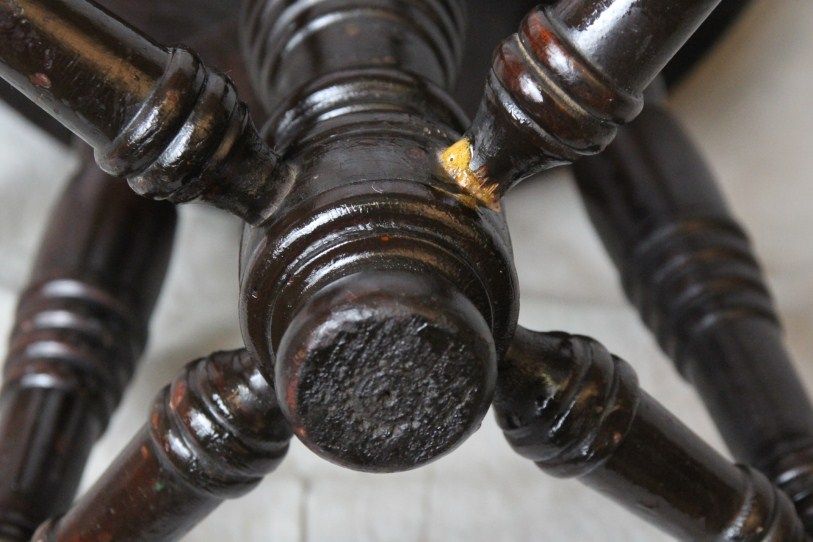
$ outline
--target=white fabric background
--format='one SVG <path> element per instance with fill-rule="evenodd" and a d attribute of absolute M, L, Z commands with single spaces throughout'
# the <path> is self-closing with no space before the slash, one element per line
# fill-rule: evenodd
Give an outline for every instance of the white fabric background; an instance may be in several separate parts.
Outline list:
<path fill-rule="evenodd" d="M 667 537 L 576 482 L 551 479 L 511 452 L 489 415 L 482 429 L 453 454 L 419 471 L 395 475 L 366 475 L 344 470 L 318 459 L 295 441 L 283 466 L 250 495 L 223 505 L 185 539 L 191 542 L 230 540 L 342 542 L 427 541 L 658 541 Z M 676 95 L 671 103 L 705 153 L 733 206 L 752 234 L 784 317 L 790 347 L 807 387 L 813 390 L 813 335 L 809 331 L 813 322 L 813 242 L 813 185 L 810 181 L 813 122 L 813 3 L 808 0 L 758 0 L 722 46 Z M 692 390 L 678 378 L 620 294 L 616 276 L 589 225 L 566 172 L 560 172 L 537 182 L 526 184 L 509 197 L 508 208 L 522 290 L 521 324 L 537 329 L 559 329 L 593 335 L 636 366 L 643 386 L 717 448 L 724 450 L 710 420 Z M 242 344 L 236 321 L 238 223 L 228 216 L 190 205 L 182 210 L 176 253 L 152 327 L 151 344 L 138 373 L 108 431 L 93 452 L 85 477 L 84 488 L 97 477 L 146 417 L 148 405 L 155 393 L 185 362 L 213 350 Z M 75 160 L 3 108 L 0 112 L 0 336 L 9 333 L 16 294 L 22 289 L 51 202 L 58 194 Z M 7 345 L 0 343 L 0 360 Z"/>

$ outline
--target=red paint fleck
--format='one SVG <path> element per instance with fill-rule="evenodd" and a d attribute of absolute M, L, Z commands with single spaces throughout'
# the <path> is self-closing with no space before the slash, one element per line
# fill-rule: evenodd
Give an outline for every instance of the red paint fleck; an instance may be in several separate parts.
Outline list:
<path fill-rule="evenodd" d="M 52 84 L 50 78 L 46 74 L 39 72 L 29 75 L 29 80 L 35 87 L 41 88 L 50 89 Z"/>

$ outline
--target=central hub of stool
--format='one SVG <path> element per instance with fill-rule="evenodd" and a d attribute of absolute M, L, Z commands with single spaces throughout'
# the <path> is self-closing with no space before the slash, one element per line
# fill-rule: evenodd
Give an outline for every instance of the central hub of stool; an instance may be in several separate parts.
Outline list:
<path fill-rule="evenodd" d="M 478 428 L 493 395 L 496 376 L 496 352 L 490 329 L 477 308 L 450 283 L 415 272 L 358 272 L 320 290 L 297 313 L 281 341 L 276 367 L 277 391 L 283 409 L 301 440 L 321 455 L 350 468 L 371 471 L 396 471 L 417 467 L 450 450 Z"/>

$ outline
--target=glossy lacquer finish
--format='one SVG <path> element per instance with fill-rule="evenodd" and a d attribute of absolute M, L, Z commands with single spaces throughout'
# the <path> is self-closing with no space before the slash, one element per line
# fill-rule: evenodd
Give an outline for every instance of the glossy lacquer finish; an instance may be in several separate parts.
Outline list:
<path fill-rule="evenodd" d="M 453 86 L 462 49 L 463 7 L 460 1 L 353 0 L 304 2 L 253 0 L 244 8 L 243 43 L 258 94 L 274 113 L 267 127 L 268 140 L 295 174 L 291 195 L 269 223 L 245 230 L 241 260 L 241 322 L 246 343 L 269 375 L 276 375 L 280 402 L 298 437 L 320 455 L 345 466 L 368 471 L 394 471 L 417 467 L 451 450 L 479 426 L 493 395 L 497 359 L 505 353 L 517 316 L 515 276 L 504 218 L 498 211 L 479 207 L 438 170 L 436 154 L 458 136 L 466 121 L 444 91 Z"/>
<path fill-rule="evenodd" d="M 26 541 L 38 524 L 52 515 L 63 512 L 73 499 L 90 448 L 103 431 L 131 375 L 146 340 L 147 324 L 167 267 L 174 234 L 175 212 L 173 206 L 140 198 L 90 163 L 69 183 L 53 212 L 27 287 L 20 300 L 4 369 L 3 387 L 0 396 L 0 538 Z"/>
<path fill-rule="evenodd" d="M 6 0 L 0 4 L 0 75 L 92 146 L 100 166 L 111 175 L 128 178 L 133 189 L 150 197 L 180 202 L 199 198 L 234 212 L 248 221 L 259 221 L 272 211 L 287 189 L 285 178 L 274 175 L 277 158 L 261 141 L 230 79 L 206 67 L 192 52 L 182 48 L 165 49 L 86 0 Z"/>
<path fill-rule="evenodd" d="M 508 38 L 497 48 L 483 101 L 473 123 L 462 140 L 444 156 L 444 163 L 451 176 L 485 203 L 496 201 L 515 183 L 533 173 L 601 150 L 612 140 L 619 124 L 630 121 L 641 109 L 643 91 L 720 0 L 560 0 L 540 5 L 528 14 L 517 33 Z"/>
<path fill-rule="evenodd" d="M 42 525 L 32 539 L 39 542 L 115 541 L 120 542 L 165 541 L 178 539 L 225 499 L 239 496 L 253 488 L 265 475 L 277 466 L 286 453 L 291 432 L 278 407 L 272 384 L 257 370 L 255 362 L 245 350 L 229 352 L 219 352 L 191 363 L 157 396 L 148 421 L 98 481 L 73 506 L 65 515 Z"/>
<path fill-rule="evenodd" d="M 764 475 L 746 466 L 734 466 L 701 440 L 656 401 L 639 389 L 633 369 L 592 339 L 560 333 L 536 333 L 519 328 L 500 370 L 495 407 L 500 425 L 513 448 L 553 476 L 574 477 L 605 494 L 637 514 L 680 539 L 693 540 L 801 542 L 808 539 L 789 499 L 770 484 Z"/>
<path fill-rule="evenodd" d="M 809 530 L 813 528 L 813 410 L 783 343 L 778 318 L 759 266 L 743 229 L 733 217 L 703 161 L 672 116 L 661 106 L 651 103 L 604 154 L 578 162 L 573 169 L 592 220 L 620 272 L 626 293 L 683 375 L 696 386 L 735 457 L 764 471 L 792 497 Z"/>
<path fill-rule="evenodd" d="M 466 28 L 466 37 L 463 60 L 453 96 L 468 116 L 473 117 L 477 111 L 484 93 L 484 77 L 490 69 L 495 49 L 500 42 L 515 31 L 528 11 L 539 4 L 539 0 L 519 0 L 508 2 L 496 2 L 492 0 L 466 0 L 468 26 Z"/>
<path fill-rule="evenodd" d="M 256 114 L 261 109 L 255 106 L 246 71 L 240 58 L 236 40 L 238 12 L 231 3 L 220 0 L 178 0 L 171 2 L 160 0 L 97 0 L 97 4 L 110 11 L 124 21 L 146 32 L 161 43 L 181 43 L 193 47 L 207 63 L 229 74 L 258 122 Z M 0 82 L 0 99 L 34 124 L 57 140 L 67 144 L 71 138 L 71 132 L 50 115 L 6 82 Z"/>

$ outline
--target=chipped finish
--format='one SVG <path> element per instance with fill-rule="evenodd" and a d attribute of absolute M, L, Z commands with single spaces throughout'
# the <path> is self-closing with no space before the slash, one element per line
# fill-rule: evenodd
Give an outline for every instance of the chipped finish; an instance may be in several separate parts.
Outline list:
<path fill-rule="evenodd" d="M 5 363 L 0 409 L 0 535 L 26 541 L 39 523 L 51 516 L 65 511 L 74 495 L 91 447 L 104 430 L 112 412 L 118 403 L 146 341 L 147 323 L 166 271 L 174 234 L 175 210 L 171 205 L 141 199 L 89 162 L 69 184 L 53 212 L 51 222 L 43 238 L 28 288 L 21 297 Z"/>
<path fill-rule="evenodd" d="M 241 258 L 241 325 L 246 343 L 268 373 L 280 376 L 279 398 L 300 439 L 329 460 L 360 470 L 390 471 L 414 468 L 451 450 L 478 427 L 493 390 L 493 353 L 504 354 L 517 318 L 517 289 L 504 217 L 493 209 L 471 206 L 467 194 L 447 179 L 438 166 L 437 153 L 458 137 L 466 121 L 446 93 L 453 83 L 461 37 L 463 3 L 458 0 L 408 2 L 380 0 L 373 11 L 367 1 L 311 2 L 256 0 L 245 5 L 242 43 L 259 93 L 269 108 L 277 106 L 266 128 L 270 143 L 296 174 L 291 195 L 274 218 L 261 227 L 245 230 Z M 378 302 L 355 331 L 349 323 L 350 316 L 329 293 L 339 283 Z M 439 383 L 453 367 L 460 367 L 460 378 L 448 389 L 461 403 L 444 403 Z M 383 345 L 417 357 L 408 371 L 401 356 L 384 355 L 377 370 L 370 362 Z M 312 332 L 330 328 L 342 333 L 348 347 L 320 342 Z M 410 292 L 427 292 L 437 300 L 431 308 Z M 361 427 L 359 409 L 380 414 Z M 333 388 L 337 393 L 327 406 L 322 395 Z M 290 351 L 288 344 L 303 344 L 303 351 Z M 421 327 L 426 334 L 400 335 Z M 431 336 L 445 336 L 448 349 Z M 319 408 L 330 410 L 327 417 L 319 417 Z"/>
<path fill-rule="evenodd" d="M 470 140 L 462 139 L 441 152 L 439 156 L 439 161 L 442 168 L 450 178 L 454 180 L 469 198 L 472 205 L 484 205 L 492 208 L 499 209 L 499 201 L 495 194 L 497 186 L 493 184 L 487 184 L 486 180 L 479 177 L 476 172 L 472 172 L 470 168 L 472 157 L 472 146 Z"/>
<path fill-rule="evenodd" d="M 495 406 L 498 420 L 512 448 L 550 474 L 576 477 L 676 537 L 693 540 L 797 542 L 808 540 L 788 498 L 773 487 L 761 473 L 746 467 L 735 466 L 718 454 L 645 392 L 640 391 L 633 369 L 592 339 L 560 333 L 537 333 L 520 328 L 500 369 Z"/>
<path fill-rule="evenodd" d="M 255 362 L 244 350 L 229 352 L 219 352 L 191 363 L 157 397 L 148 422 L 136 435 L 107 471 L 65 515 L 42 525 L 32 539 L 39 542 L 54 542 L 80 540 L 113 540 L 120 542 L 149 540 L 176 541 L 224 500 L 237 497 L 252 489 L 265 475 L 275 469 L 286 453 L 291 432 L 280 411 L 272 385 L 257 369 Z"/>
<path fill-rule="evenodd" d="M 165 49 L 85 0 L 9 0 L 0 4 L 0 75 L 95 148 L 97 161 L 108 174 L 128 177 L 134 190 L 150 197 L 178 202 L 200 199 L 228 210 L 253 223 L 266 219 L 288 191 L 287 176 L 276 171 L 278 157 L 262 142 L 230 79 L 204 65 L 196 55 L 183 48 Z"/>
<path fill-rule="evenodd" d="M 652 102 L 635 122 L 620 132 L 618 140 L 601 155 L 580 161 L 573 168 L 591 219 L 620 273 L 625 292 L 683 376 L 696 386 L 734 457 L 762 470 L 792 497 L 809 531 L 813 533 L 813 409 L 782 338 L 778 315 L 750 242 L 727 205 L 702 157 L 665 106 Z"/>
<path fill-rule="evenodd" d="M 677 5 L 671 0 L 561 0 L 535 7 L 523 21 L 518 32 L 501 43 L 496 51 L 480 108 L 465 136 L 472 144 L 472 159 L 468 172 L 487 185 L 496 185 L 495 194 L 498 199 L 517 182 L 539 171 L 570 162 L 581 156 L 597 153 L 614 138 L 618 125 L 630 121 L 641 110 L 643 90 L 720 0 L 686 0 Z"/>

